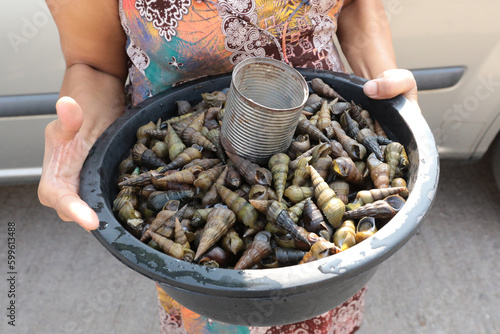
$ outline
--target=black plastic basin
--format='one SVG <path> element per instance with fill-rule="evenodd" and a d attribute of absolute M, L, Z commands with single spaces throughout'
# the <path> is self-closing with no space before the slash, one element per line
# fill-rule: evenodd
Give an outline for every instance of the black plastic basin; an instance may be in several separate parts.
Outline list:
<path fill-rule="evenodd" d="M 97 213 L 101 222 L 99 229 L 92 233 L 111 253 L 127 266 L 159 283 L 164 290 L 185 307 L 215 320 L 239 325 L 266 326 L 297 322 L 319 315 L 341 304 L 364 286 L 374 274 L 378 266 L 408 241 L 420 226 L 434 199 L 437 187 L 439 172 L 439 161 L 434 139 L 427 124 L 419 112 L 403 97 L 380 101 L 369 99 L 363 94 L 362 87 L 364 80 L 353 76 L 323 71 L 300 69 L 301 73 L 309 80 L 318 76 L 333 87 L 348 100 L 353 100 L 371 113 L 372 117 L 379 121 L 389 136 L 405 145 L 411 162 L 408 186 L 411 192 L 403 209 L 371 238 L 339 254 L 305 264 L 275 269 L 251 270 L 213 269 L 182 261 L 157 251 L 142 243 L 123 228 L 112 213 L 112 203 L 117 193 L 115 183 L 119 163 L 125 158 L 136 140 L 135 133 L 139 126 L 162 117 L 163 121 L 176 113 L 175 100 L 187 100 L 195 104 L 201 99 L 199 94 L 229 87 L 231 74 L 202 79 L 176 87 L 147 100 L 127 112 L 107 129 L 94 145 L 85 163 L 81 174 L 80 195 Z"/>

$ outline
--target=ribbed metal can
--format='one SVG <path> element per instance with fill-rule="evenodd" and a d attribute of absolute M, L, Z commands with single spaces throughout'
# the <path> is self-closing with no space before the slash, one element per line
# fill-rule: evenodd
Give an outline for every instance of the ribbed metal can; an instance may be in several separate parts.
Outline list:
<path fill-rule="evenodd" d="M 236 65 L 233 71 L 231 83 L 226 102 L 224 116 L 221 129 L 221 140 L 225 150 L 257 163 L 266 163 L 269 158 L 276 153 L 286 151 L 292 140 L 303 107 L 308 97 L 308 88 L 304 77 L 297 71 L 285 63 L 271 58 L 256 58 L 247 58 Z"/>

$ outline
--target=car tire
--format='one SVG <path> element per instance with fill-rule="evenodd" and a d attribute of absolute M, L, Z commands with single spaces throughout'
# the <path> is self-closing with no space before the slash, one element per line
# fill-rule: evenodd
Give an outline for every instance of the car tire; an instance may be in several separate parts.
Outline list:
<path fill-rule="evenodd" d="M 500 133 L 499 133 L 494 141 L 492 145 L 492 164 L 493 172 L 497 187 L 500 191 Z"/>

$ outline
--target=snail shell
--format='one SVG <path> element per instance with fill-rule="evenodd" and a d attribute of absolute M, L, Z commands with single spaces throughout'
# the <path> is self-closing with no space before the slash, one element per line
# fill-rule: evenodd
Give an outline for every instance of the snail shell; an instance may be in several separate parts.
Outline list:
<path fill-rule="evenodd" d="M 288 173 L 288 165 L 291 159 L 284 153 L 273 154 L 269 160 L 268 165 L 271 172 L 273 181 L 274 189 L 278 197 L 278 201 L 282 200 L 286 182 Z"/>
<path fill-rule="evenodd" d="M 343 202 L 338 198 L 337 198 L 335 193 L 328 185 L 312 166 L 309 166 L 310 170 L 311 178 L 313 183 L 314 193 L 314 197 L 316 198 L 318 207 L 319 207 L 326 217 L 329 223 L 335 228 L 339 226 L 343 215 L 345 211 L 345 206 Z"/>
<path fill-rule="evenodd" d="M 381 200 L 391 195 L 395 195 L 405 191 L 407 191 L 406 187 L 392 187 L 390 188 L 363 190 L 358 192 L 355 201 L 352 203 L 347 205 L 348 210 L 353 210 L 368 203 L 372 203 L 378 200 Z"/>
<path fill-rule="evenodd" d="M 317 114 L 318 115 L 318 119 L 316 125 L 316 126 L 320 131 L 324 133 L 327 138 L 332 138 L 334 134 L 334 131 L 332 127 L 332 123 L 331 118 L 330 111 L 328 108 L 328 103 L 325 99 L 325 101 L 323 101 L 322 106 L 320 110 Z"/>
<path fill-rule="evenodd" d="M 242 158 L 232 153 L 226 152 L 229 157 L 231 161 L 233 161 L 240 174 L 245 178 L 250 185 L 258 184 L 267 185 L 271 185 L 272 181 L 272 176 L 271 172 L 267 169 L 259 166 L 258 164 L 254 163 L 249 160 Z"/>
<path fill-rule="evenodd" d="M 375 222 L 375 218 L 371 217 L 363 217 L 358 223 L 358 224 L 356 228 L 356 236 L 355 234 L 356 243 L 359 243 L 364 240 L 368 238 L 377 232 L 377 228 Z"/>
<path fill-rule="evenodd" d="M 183 100 L 179 100 L 175 102 L 177 106 L 178 115 L 184 115 L 192 112 L 192 108 L 190 103 L 187 101 Z"/>
<path fill-rule="evenodd" d="M 313 195 L 313 188 L 311 187 L 301 187 L 294 185 L 292 185 L 286 189 L 284 193 L 284 194 L 290 201 L 294 203 L 298 203 Z"/>
<path fill-rule="evenodd" d="M 250 203 L 258 210 L 266 214 L 267 221 L 273 223 L 282 228 L 292 235 L 295 240 L 301 241 L 309 245 L 310 244 L 308 240 L 306 235 L 299 228 L 295 223 L 288 212 L 286 205 L 280 202 L 272 200 L 270 201 L 265 201 L 251 200 Z"/>
<path fill-rule="evenodd" d="M 366 153 L 366 149 L 363 145 L 358 143 L 358 142 L 347 135 L 338 122 L 334 121 L 332 123 L 338 140 L 341 144 L 344 149 L 352 159 L 357 160 L 361 160 L 365 157 Z"/>
<path fill-rule="evenodd" d="M 354 185 L 359 187 L 363 187 L 365 182 L 363 176 L 354 163 L 351 158 L 345 157 L 338 157 L 333 162 L 333 170 L 336 174 L 340 176 L 347 182 Z"/>
<path fill-rule="evenodd" d="M 355 235 L 356 233 L 354 222 L 351 220 L 345 220 L 340 226 L 334 234 L 333 237 L 334 244 L 338 247 L 343 251 L 355 245 L 356 243 Z"/>
<path fill-rule="evenodd" d="M 304 105 L 303 112 L 308 113 L 306 114 L 312 115 L 316 113 L 321 107 L 323 99 L 318 95 L 316 94 L 310 94 Z"/>
<path fill-rule="evenodd" d="M 169 160 L 172 161 L 181 153 L 186 149 L 186 146 L 182 141 L 173 128 L 170 124 L 167 124 L 167 134 L 166 138 L 167 138 L 169 156 Z"/>
<path fill-rule="evenodd" d="M 313 244 L 310 250 L 305 254 L 303 258 L 299 263 L 299 264 L 311 262 L 319 259 L 324 258 L 331 254 L 335 254 L 341 251 L 335 244 L 321 238 L 320 240 Z"/>
<path fill-rule="evenodd" d="M 219 207 L 214 209 L 208 214 L 207 221 L 204 228 L 199 245 L 198 246 L 194 260 L 198 261 L 203 254 L 227 233 L 230 228 L 235 224 L 236 218 L 234 212 L 229 209 L 223 207 Z"/>
<path fill-rule="evenodd" d="M 331 87 L 320 79 L 321 78 L 314 78 L 311 82 L 311 87 L 314 92 L 319 95 L 324 97 L 336 99 L 337 97 L 339 101 L 347 101 Z"/>
<path fill-rule="evenodd" d="M 349 183 L 343 180 L 337 180 L 330 183 L 329 182 L 329 187 L 333 189 L 339 199 L 341 199 L 344 204 L 347 204 L 348 202 L 349 187 Z"/>
<path fill-rule="evenodd" d="M 209 189 L 220 175 L 223 171 L 225 168 L 225 166 L 221 164 L 200 173 L 194 182 L 194 185 L 199 188 L 205 191 Z"/>
<path fill-rule="evenodd" d="M 369 216 L 377 218 L 389 219 L 396 215 L 403 206 L 405 202 L 403 198 L 398 195 L 391 195 L 383 200 L 379 200 L 372 203 L 369 203 L 357 209 L 345 212 L 344 218 L 350 219 L 354 219 L 361 218 L 365 216 Z"/>
<path fill-rule="evenodd" d="M 164 172 L 168 170 L 178 169 L 184 166 L 190 162 L 196 159 L 202 159 L 202 147 L 196 145 L 192 145 L 194 146 L 188 147 L 160 171 L 158 172 Z"/>
<path fill-rule="evenodd" d="M 137 141 L 136 143 L 138 144 L 147 145 L 149 141 L 149 137 L 147 133 L 147 130 L 156 130 L 156 125 L 152 122 L 150 120 L 150 122 L 138 128 L 136 132 Z"/>
<path fill-rule="evenodd" d="M 287 248 L 277 247 L 274 252 L 276 258 L 281 266 L 288 266 L 298 264 L 302 259 L 306 253 L 306 251 L 294 249 Z"/>
<path fill-rule="evenodd" d="M 239 235 L 234 229 L 230 229 L 223 237 L 222 242 L 222 246 L 226 251 L 235 255 L 244 249 L 244 243 L 242 239 Z"/>
<path fill-rule="evenodd" d="M 260 261 L 268 256 L 272 253 L 272 249 L 270 243 L 271 233 L 266 231 L 261 231 L 255 235 L 254 239 L 242 255 L 236 264 L 234 269 L 238 270 L 247 269 L 252 267 Z"/>
<path fill-rule="evenodd" d="M 194 252 L 190 249 L 188 249 L 181 245 L 171 240 L 153 232 L 152 231 L 151 237 L 160 247 L 163 251 L 165 253 L 178 259 L 181 259 L 189 262 L 193 262 Z"/>
<path fill-rule="evenodd" d="M 309 139 L 309 135 L 305 134 L 299 134 L 298 136 L 293 139 L 288 149 L 287 154 L 291 159 L 294 159 L 301 154 L 311 148 L 311 143 Z"/>
<path fill-rule="evenodd" d="M 312 157 L 305 157 L 300 159 L 294 172 L 293 180 L 292 181 L 292 185 L 299 186 L 304 186 L 309 179 L 309 171 L 308 164 Z"/>
<path fill-rule="evenodd" d="M 136 164 L 144 166 L 155 169 L 159 167 L 163 167 L 167 165 L 166 162 L 159 158 L 152 150 L 147 148 L 144 144 L 135 144 L 132 150 L 132 155 L 133 159 Z"/>
<path fill-rule="evenodd" d="M 374 154 L 370 154 L 367 160 L 368 167 L 370 171 L 370 175 L 375 187 L 379 189 L 386 188 L 389 186 L 390 169 L 389 165 L 378 160 Z"/>
<path fill-rule="evenodd" d="M 301 115 L 299 119 L 299 122 L 296 129 L 300 134 L 306 134 L 310 137 L 309 138 L 317 142 L 328 142 L 329 138 L 324 135 L 311 121 L 307 119 L 306 115 Z"/>
<path fill-rule="evenodd" d="M 391 180 L 393 179 L 400 162 L 402 150 L 403 150 L 403 146 L 399 143 L 397 142 L 393 142 L 389 144 L 388 144 L 385 149 L 385 155 L 384 153 L 385 160 L 390 167 L 390 171 L 389 178 Z"/>
<path fill-rule="evenodd" d="M 243 198 L 239 196 L 234 192 L 227 188 L 219 184 L 215 183 L 216 188 L 218 193 L 223 201 L 236 215 L 238 221 L 251 228 L 255 228 L 257 226 L 256 222 L 257 222 L 258 213 L 256 209 L 249 203 Z"/>

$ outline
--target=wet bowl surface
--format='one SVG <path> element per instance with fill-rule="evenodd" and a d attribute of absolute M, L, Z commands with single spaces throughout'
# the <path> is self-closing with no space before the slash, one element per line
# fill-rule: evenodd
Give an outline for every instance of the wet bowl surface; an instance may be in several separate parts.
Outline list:
<path fill-rule="evenodd" d="M 175 101 L 184 99 L 194 104 L 201 99 L 200 94 L 230 87 L 231 74 L 206 78 L 172 88 L 149 99 L 128 111 L 105 131 L 92 148 L 81 172 L 80 195 L 98 214 L 101 226 L 92 233 L 109 252 L 130 268 L 159 283 L 166 292 L 187 308 L 215 320 L 234 324 L 252 326 L 269 326 L 296 322 L 319 315 L 339 305 L 360 290 L 375 273 L 379 265 L 393 254 L 410 239 L 420 226 L 435 197 L 439 175 L 439 160 L 434 139 L 427 124 L 419 112 L 403 97 L 380 101 L 370 99 L 363 94 L 362 87 L 365 80 L 346 74 L 315 70 L 299 69 L 308 81 L 318 77 L 330 85 L 348 100 L 353 100 L 371 113 L 372 117 L 378 120 L 390 138 L 398 141 L 405 146 L 411 163 L 408 185 L 410 193 L 406 203 L 400 212 L 373 236 L 361 243 L 341 253 L 308 263 L 289 267 L 260 270 L 238 270 L 209 268 L 179 260 L 157 251 L 144 244 L 127 232 L 113 215 L 112 203 L 117 193 L 115 183 L 119 163 L 126 157 L 136 140 L 135 134 L 138 127 L 151 121 L 173 117 L 176 113 Z"/>

